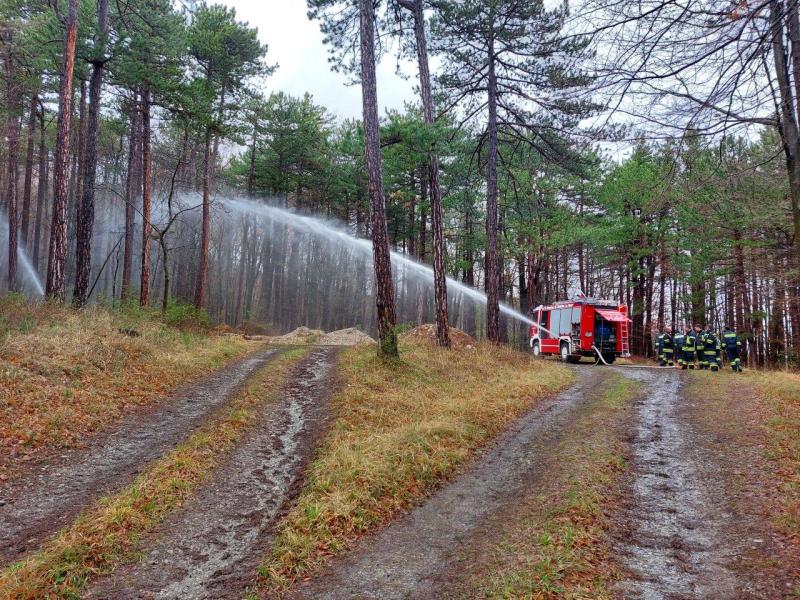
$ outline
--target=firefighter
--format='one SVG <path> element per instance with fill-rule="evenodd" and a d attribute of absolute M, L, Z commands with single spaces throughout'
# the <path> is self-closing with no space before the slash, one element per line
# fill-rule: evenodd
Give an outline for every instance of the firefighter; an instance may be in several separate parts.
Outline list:
<path fill-rule="evenodd" d="M 688 368 L 693 369 L 695 368 L 695 362 L 697 337 L 694 331 L 688 326 L 684 338 L 683 352 L 684 362 L 682 366 L 684 370 Z"/>
<path fill-rule="evenodd" d="M 718 336 L 709 328 L 704 335 L 704 357 L 707 369 L 709 369 L 713 372 L 719 371 L 721 345 Z"/>
<path fill-rule="evenodd" d="M 662 345 L 660 366 L 674 366 L 674 353 L 675 347 L 671 329 L 667 328 L 665 332 L 661 334 L 662 340 L 661 347 Z"/>
<path fill-rule="evenodd" d="M 726 326 L 723 336 L 722 342 L 729 362 L 731 367 L 734 372 L 742 372 L 740 355 L 741 351 L 741 342 L 735 332 L 730 326 Z"/>
<path fill-rule="evenodd" d="M 677 359 L 676 361 L 677 365 L 684 369 L 686 368 L 685 353 L 684 347 L 685 343 L 685 334 L 680 332 L 679 332 L 673 337 L 675 354 Z"/>
<path fill-rule="evenodd" d="M 664 360 L 663 356 L 664 338 L 665 333 L 657 333 L 656 337 L 655 350 L 656 357 L 659 362 L 660 366 L 663 366 L 663 362 Z"/>
<path fill-rule="evenodd" d="M 704 370 L 708 369 L 708 364 L 705 360 L 705 346 L 704 342 L 705 336 L 705 331 L 698 324 L 695 328 L 695 347 L 698 366 L 699 368 Z"/>

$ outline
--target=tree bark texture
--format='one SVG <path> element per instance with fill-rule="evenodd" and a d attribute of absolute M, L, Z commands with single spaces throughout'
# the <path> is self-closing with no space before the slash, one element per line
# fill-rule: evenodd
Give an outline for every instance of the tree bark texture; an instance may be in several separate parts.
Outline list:
<path fill-rule="evenodd" d="M 78 0 L 69 0 L 60 83 L 58 116 L 56 142 L 56 154 L 54 164 L 54 190 L 53 211 L 48 259 L 46 291 L 47 296 L 63 301 L 65 293 L 65 267 L 67 244 L 67 204 L 68 182 L 67 172 L 69 160 L 72 87 L 78 19 Z"/>
<path fill-rule="evenodd" d="M 150 249 L 152 236 L 151 213 L 152 167 L 151 136 L 151 125 L 150 121 L 151 101 L 149 89 L 145 88 L 142 94 L 142 157 L 143 161 L 142 214 L 143 225 L 142 230 L 141 279 L 140 284 L 140 306 L 147 306 L 149 302 L 150 284 Z"/>
<path fill-rule="evenodd" d="M 78 199 L 78 215 L 75 286 L 73 296 L 73 302 L 77 307 L 86 304 L 91 270 L 91 250 L 95 213 L 95 196 L 97 161 L 97 147 L 100 119 L 100 101 L 105 59 L 104 52 L 107 29 L 108 0 L 97 0 L 98 31 L 95 40 L 95 50 L 97 54 L 94 59 L 89 88 L 89 99 L 88 114 L 84 144 L 85 145 L 82 178 L 81 195 Z"/>
<path fill-rule="evenodd" d="M 371 211 L 371 229 L 376 290 L 376 299 L 380 354 L 387 356 L 398 356 L 396 326 L 396 321 L 390 256 L 385 208 L 385 201 L 381 161 L 379 121 L 378 116 L 374 45 L 375 25 L 374 6 L 372 0 L 359 0 L 360 20 L 360 50 L 362 97 L 365 144 L 365 156 Z"/>

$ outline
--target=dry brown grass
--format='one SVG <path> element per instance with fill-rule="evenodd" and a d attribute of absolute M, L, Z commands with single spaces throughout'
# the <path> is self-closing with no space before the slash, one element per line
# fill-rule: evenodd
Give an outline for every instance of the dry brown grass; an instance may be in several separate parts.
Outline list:
<path fill-rule="evenodd" d="M 521 352 L 488 344 L 478 344 L 475 348 L 443 351 L 422 339 L 407 337 L 401 341 L 401 362 L 388 364 L 377 358 L 373 347 L 352 348 L 343 353 L 340 361 L 342 388 L 332 401 L 338 417 L 309 470 L 306 484 L 297 503 L 283 523 L 271 555 L 265 558 L 260 571 L 265 588 L 282 588 L 344 550 L 366 532 L 384 525 L 403 509 L 426 496 L 492 438 L 539 399 L 570 382 L 574 373 L 553 362 L 535 361 Z"/>
<path fill-rule="evenodd" d="M 0 598 L 11 600 L 78 599 L 90 576 L 110 571 L 117 564 L 131 559 L 143 534 L 152 529 L 183 502 L 196 486 L 204 481 L 241 437 L 244 430 L 256 422 L 257 408 L 277 398 L 295 363 L 307 353 L 306 349 L 296 349 L 287 352 L 261 369 L 222 415 L 206 425 L 147 469 L 127 488 L 96 503 L 31 556 L 0 571 Z"/>
<path fill-rule="evenodd" d="M 149 403 L 167 393 L 176 386 L 258 346 L 239 337 L 208 335 L 202 331 L 184 331 L 168 326 L 149 313 L 111 311 L 96 307 L 79 311 L 56 304 L 32 305 L 14 297 L 0 298 L 0 472 L 19 459 L 39 451 L 76 445 L 88 434 L 115 420 L 129 407 Z M 135 331 L 137 336 L 120 333 L 119 329 Z"/>
<path fill-rule="evenodd" d="M 775 516 L 775 521 L 782 530 L 800 543 L 800 374 L 783 372 L 759 372 L 751 375 L 768 409 L 765 425 L 768 432 L 769 447 L 767 457 L 777 465 L 776 473 L 781 509 L 780 514 Z"/>
<path fill-rule="evenodd" d="M 791 586 L 793 597 L 800 597 L 800 566 L 795 558 L 800 555 L 800 375 L 786 372 L 748 370 L 742 375 L 727 371 L 717 374 L 693 372 L 689 395 L 700 402 L 693 412 L 695 419 L 710 436 L 712 448 L 726 460 L 732 473 L 726 480 L 727 493 L 741 523 L 749 524 L 765 534 L 771 549 L 767 554 L 759 546 L 745 549 L 736 567 L 758 577 L 762 585 L 774 585 L 776 589 Z"/>

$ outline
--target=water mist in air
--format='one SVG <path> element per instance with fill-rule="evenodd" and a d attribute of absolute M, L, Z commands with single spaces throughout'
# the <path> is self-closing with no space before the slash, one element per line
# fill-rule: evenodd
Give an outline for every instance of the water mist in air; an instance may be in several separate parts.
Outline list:
<path fill-rule="evenodd" d="M 354 237 L 343 223 L 294 213 L 274 206 L 242 199 L 218 197 L 216 201 L 227 215 L 221 219 L 251 218 L 264 230 L 266 248 L 261 292 L 270 296 L 271 314 L 263 316 L 268 322 L 279 324 L 282 329 L 305 325 L 328 330 L 354 326 L 375 332 L 374 298 L 371 241 Z M 398 323 L 435 322 L 432 269 L 399 253 L 392 251 L 392 265 Z M 485 327 L 486 294 L 451 278 L 447 278 L 450 325 L 482 337 Z M 532 322 L 527 316 L 502 303 L 500 308 L 509 338 L 518 340 Z"/>
<path fill-rule="evenodd" d="M 17 284 L 18 290 L 31 296 L 38 297 L 44 296 L 45 290 L 34 267 L 19 240 L 17 246 Z M 0 290 L 5 292 L 7 288 L 9 229 L 8 220 L 5 211 L 0 211 L 0 279 Z"/>

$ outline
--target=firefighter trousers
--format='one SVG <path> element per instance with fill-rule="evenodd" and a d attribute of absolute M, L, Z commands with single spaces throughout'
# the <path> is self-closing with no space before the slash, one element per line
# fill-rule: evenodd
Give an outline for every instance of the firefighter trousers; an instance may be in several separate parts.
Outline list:
<path fill-rule="evenodd" d="M 704 368 L 707 368 L 715 372 L 719 370 L 719 357 L 718 353 L 714 351 L 710 351 L 706 350 L 704 360 Z"/>
<path fill-rule="evenodd" d="M 728 360 L 733 371 L 737 372 L 742 370 L 741 365 L 741 361 L 738 348 L 726 348 L 726 352 Z"/>

